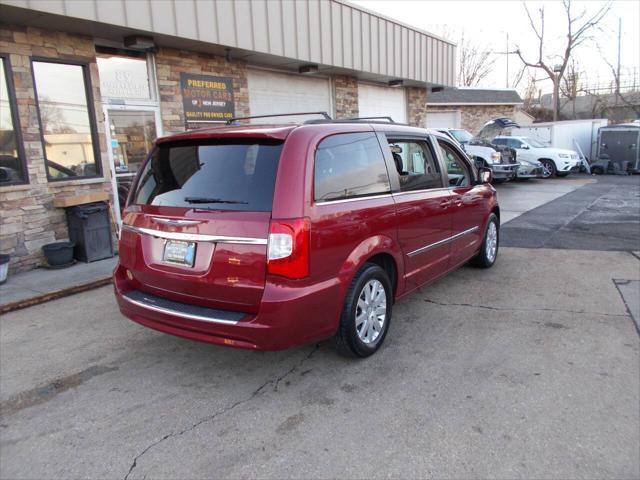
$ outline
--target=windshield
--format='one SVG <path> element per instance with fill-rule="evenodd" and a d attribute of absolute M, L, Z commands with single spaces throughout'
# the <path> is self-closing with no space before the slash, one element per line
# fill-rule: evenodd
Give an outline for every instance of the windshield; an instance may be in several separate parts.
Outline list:
<path fill-rule="evenodd" d="M 546 148 L 547 146 L 535 139 L 528 137 L 523 137 L 522 140 L 531 146 L 535 148 Z"/>
<path fill-rule="evenodd" d="M 133 198 L 134 204 L 204 209 L 254 211 L 271 211 L 277 167 L 283 143 L 266 142 L 251 140 L 245 141 L 233 139 L 229 141 L 190 142 L 186 143 L 162 144 L 154 149 L 139 178 Z"/>
<path fill-rule="evenodd" d="M 468 143 L 473 137 L 474 136 L 467 131 L 465 130 L 450 130 L 451 135 L 460 143 L 462 144 L 464 143 Z"/>

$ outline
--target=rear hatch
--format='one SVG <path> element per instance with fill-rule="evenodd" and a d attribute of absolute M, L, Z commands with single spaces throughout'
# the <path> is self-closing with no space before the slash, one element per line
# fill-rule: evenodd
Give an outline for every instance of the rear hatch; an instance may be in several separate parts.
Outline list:
<path fill-rule="evenodd" d="M 257 312 L 265 285 L 267 242 L 277 168 L 282 148 L 282 140 L 243 137 L 233 138 L 186 140 L 158 143 L 139 175 L 125 211 L 120 247 L 120 264 L 132 273 L 134 288 L 176 301 L 209 307 L 253 313 Z"/>
<path fill-rule="evenodd" d="M 471 141 L 471 144 L 478 145 L 488 146 L 501 153 L 501 159 L 500 163 L 505 164 L 509 164 L 516 163 L 516 152 L 511 148 L 493 143 L 495 138 L 500 135 L 501 135 L 504 130 L 510 128 L 519 128 L 519 125 L 514 121 L 508 118 L 497 118 L 487 122 Z"/>
<path fill-rule="evenodd" d="M 473 140 L 475 142 L 491 144 L 495 138 L 501 134 L 506 128 L 517 128 L 520 126 L 515 122 L 508 118 L 497 118 L 487 122 L 475 136 Z"/>

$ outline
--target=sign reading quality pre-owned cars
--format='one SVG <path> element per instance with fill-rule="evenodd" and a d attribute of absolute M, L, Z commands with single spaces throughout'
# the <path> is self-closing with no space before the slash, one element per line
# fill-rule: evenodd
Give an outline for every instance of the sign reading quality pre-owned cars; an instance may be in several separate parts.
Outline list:
<path fill-rule="evenodd" d="M 232 78 L 189 74 L 181 72 L 181 86 L 185 119 L 186 123 L 194 123 L 219 122 L 234 117 L 234 106 Z"/>

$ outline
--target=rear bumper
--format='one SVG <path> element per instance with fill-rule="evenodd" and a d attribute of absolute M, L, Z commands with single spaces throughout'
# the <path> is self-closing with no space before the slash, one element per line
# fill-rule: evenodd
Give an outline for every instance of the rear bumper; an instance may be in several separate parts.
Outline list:
<path fill-rule="evenodd" d="M 338 284 L 318 285 L 296 288 L 267 285 L 258 314 L 252 314 L 206 309 L 170 301 L 158 303 L 151 295 L 140 295 L 134 291 L 119 266 L 114 273 L 114 284 L 115 294 L 121 313 L 128 318 L 146 327 L 168 334 L 201 342 L 255 350 L 279 350 L 330 337 L 335 332 L 339 312 L 338 301 L 340 290 Z"/>

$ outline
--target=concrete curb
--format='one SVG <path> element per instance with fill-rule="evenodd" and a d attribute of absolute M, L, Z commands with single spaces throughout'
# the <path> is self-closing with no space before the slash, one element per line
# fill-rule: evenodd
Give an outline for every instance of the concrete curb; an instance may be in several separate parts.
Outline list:
<path fill-rule="evenodd" d="M 46 293 L 25 299 L 2 305 L 0 305 L 0 315 L 50 301 L 97 288 L 110 284 L 112 280 L 111 276 L 109 276 L 87 283 L 52 292 Z"/>

